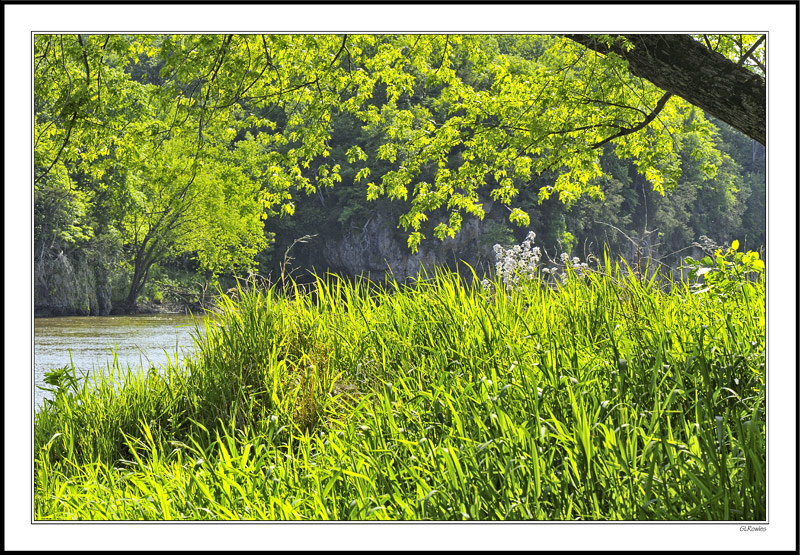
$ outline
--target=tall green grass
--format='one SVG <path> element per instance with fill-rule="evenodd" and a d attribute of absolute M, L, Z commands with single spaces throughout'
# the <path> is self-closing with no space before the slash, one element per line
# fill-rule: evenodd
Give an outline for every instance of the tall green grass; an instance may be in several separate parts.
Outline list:
<path fill-rule="evenodd" d="M 420 278 L 415 286 L 375 290 L 366 283 L 319 277 L 312 291 L 271 287 L 240 289 L 236 300 L 224 298 L 217 316 L 197 338 L 195 356 L 183 365 L 124 373 L 117 363 L 81 385 L 69 382 L 35 415 L 35 519 L 566 520 L 763 520 L 766 516 L 765 348 L 765 286 L 763 275 L 720 293 L 673 282 L 668 289 L 607 260 L 602 269 L 548 288 L 534 280 L 507 293 L 500 282 L 490 290 L 446 272 Z"/>

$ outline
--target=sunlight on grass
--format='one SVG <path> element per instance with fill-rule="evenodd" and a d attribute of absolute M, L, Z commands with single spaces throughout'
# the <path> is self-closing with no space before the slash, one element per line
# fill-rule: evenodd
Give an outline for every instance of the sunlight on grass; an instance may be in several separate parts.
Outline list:
<path fill-rule="evenodd" d="M 182 366 L 169 365 L 161 372 L 139 368 L 125 375 L 116 364 L 79 386 L 67 379 L 35 417 L 35 519 L 518 520 L 758 520 L 766 518 L 765 413 L 765 283 L 762 270 L 755 279 L 724 282 L 722 272 L 705 289 L 638 278 L 630 269 L 607 261 L 600 268 L 545 286 L 534 277 L 508 291 L 499 281 L 488 288 L 446 272 L 420 278 L 413 288 L 395 284 L 381 288 L 328 276 L 318 278 L 312 288 L 240 288 L 236 300 L 223 298 L 217 318 L 196 336 L 196 354 Z"/>

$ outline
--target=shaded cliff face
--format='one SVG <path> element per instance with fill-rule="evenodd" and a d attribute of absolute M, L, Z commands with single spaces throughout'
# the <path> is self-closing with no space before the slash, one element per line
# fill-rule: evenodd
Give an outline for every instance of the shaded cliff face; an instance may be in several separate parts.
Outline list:
<path fill-rule="evenodd" d="M 94 315 L 108 315 L 111 310 L 111 288 L 104 270 L 91 265 L 85 257 L 79 255 L 68 256 L 61 252 L 57 255 L 36 260 L 34 267 L 34 316 Z"/>
<path fill-rule="evenodd" d="M 424 241 L 416 253 L 412 253 L 404 240 L 395 230 L 396 222 L 390 222 L 380 215 L 374 215 L 360 232 L 352 231 L 340 239 L 322 238 L 321 245 L 321 257 L 325 265 L 333 271 L 353 276 L 364 275 L 379 282 L 392 277 L 401 282 L 410 277 L 416 277 L 422 267 L 430 270 L 436 266 L 447 265 L 454 266 L 462 260 L 474 266 L 480 262 L 482 252 L 478 240 L 480 236 L 480 221 L 474 220 L 465 221 L 461 231 L 455 238 L 448 238 L 442 241 L 436 239 Z M 483 254 L 484 258 L 489 254 L 490 250 Z"/>
<path fill-rule="evenodd" d="M 298 266 L 314 267 L 318 273 L 328 271 L 351 277 L 361 276 L 380 281 L 395 279 L 399 282 L 416 277 L 423 267 L 430 273 L 436 267 L 445 266 L 469 276 L 471 271 L 462 263 L 468 263 L 480 276 L 486 268 L 494 266 L 494 256 L 487 232 L 502 223 L 488 215 L 492 207 L 484 204 L 487 214 L 483 220 L 472 217 L 465 217 L 460 232 L 453 238 L 447 238 L 442 241 L 427 233 L 417 252 L 413 254 L 407 244 L 407 234 L 397 227 L 397 218 L 377 212 L 372 213 L 361 229 L 350 229 L 343 235 L 321 232 L 310 242 L 296 252 Z"/>

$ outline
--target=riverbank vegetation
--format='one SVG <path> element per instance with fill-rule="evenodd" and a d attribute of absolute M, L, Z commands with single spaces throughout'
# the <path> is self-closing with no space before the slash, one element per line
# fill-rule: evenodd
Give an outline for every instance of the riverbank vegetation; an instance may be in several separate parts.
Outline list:
<path fill-rule="evenodd" d="M 47 378 L 56 393 L 34 416 L 34 515 L 36 519 L 191 520 L 237 519 L 298 520 L 762 520 L 766 517 L 765 324 L 765 267 L 756 253 L 739 251 L 737 243 L 688 264 L 689 279 L 677 282 L 606 258 L 598 263 L 564 259 L 563 264 L 546 264 L 530 243 L 509 251 L 499 248 L 497 279 L 483 282 L 444 272 L 420 276 L 414 285 L 374 286 L 330 276 L 318 277 L 311 288 L 245 283 L 219 304 L 215 320 L 197 338 L 194 357 L 181 367 L 121 369 L 117 363 L 83 383 L 73 379 L 68 368 Z"/>

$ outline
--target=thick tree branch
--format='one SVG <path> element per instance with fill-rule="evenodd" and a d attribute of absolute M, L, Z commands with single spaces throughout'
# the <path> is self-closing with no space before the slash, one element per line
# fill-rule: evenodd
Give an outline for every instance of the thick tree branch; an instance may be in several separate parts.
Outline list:
<path fill-rule="evenodd" d="M 609 46 L 595 35 L 564 35 L 568 38 L 591 49 L 604 54 L 612 52 L 627 60 L 630 72 L 651 82 L 660 88 L 679 96 L 739 130 L 762 144 L 766 144 L 766 80 L 718 53 L 714 52 L 688 35 L 672 34 L 632 34 L 623 36 L 633 44 L 633 48 L 628 50 L 616 41 Z"/>

